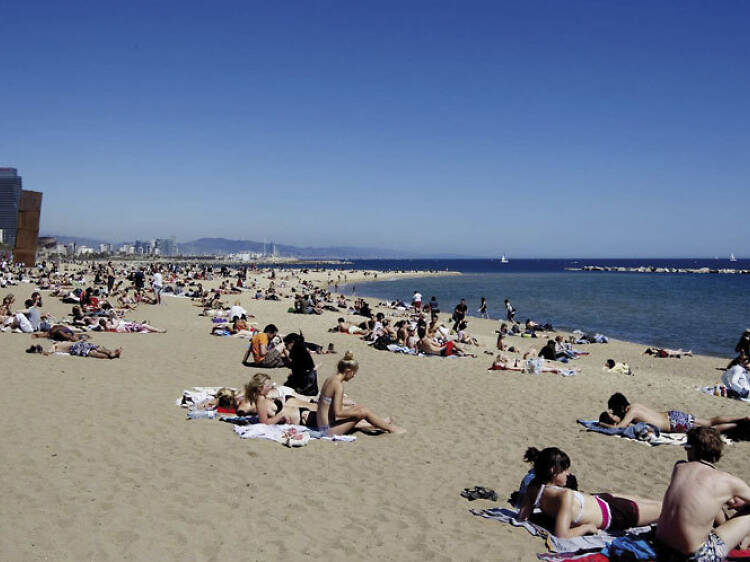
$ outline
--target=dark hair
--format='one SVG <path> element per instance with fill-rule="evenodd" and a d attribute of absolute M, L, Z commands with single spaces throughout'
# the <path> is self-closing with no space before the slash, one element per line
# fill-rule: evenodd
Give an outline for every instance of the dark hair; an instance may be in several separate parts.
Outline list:
<path fill-rule="evenodd" d="M 612 424 L 613 426 L 615 422 L 611 416 L 608 411 L 603 411 L 600 415 L 598 421 L 601 423 Z"/>
<path fill-rule="evenodd" d="M 712 463 L 717 462 L 721 457 L 723 445 L 720 434 L 714 427 L 696 427 L 687 432 L 687 444 L 692 448 L 696 460 L 701 460 Z"/>
<path fill-rule="evenodd" d="M 262 332 L 269 334 L 273 334 L 278 333 L 278 331 L 277 327 L 273 324 L 267 324 Z"/>
<path fill-rule="evenodd" d="M 610 369 L 614 368 L 614 367 L 616 363 L 613 359 L 608 359 L 605 364 Z"/>
<path fill-rule="evenodd" d="M 534 463 L 540 452 L 537 448 L 533 447 L 529 447 L 526 451 L 523 458 L 524 462 L 530 463 Z"/>
<path fill-rule="evenodd" d="M 617 392 L 610 396 L 607 404 L 609 409 L 615 414 L 621 417 L 625 414 L 627 408 L 630 404 L 626 397 L 621 393 Z"/>
<path fill-rule="evenodd" d="M 24 306 L 28 308 L 32 306 L 33 306 L 33 300 L 31 299 L 26 299 L 24 305 Z"/>
<path fill-rule="evenodd" d="M 300 339 L 300 335 L 295 333 L 288 333 L 283 339 L 283 343 L 286 345 L 294 344 L 298 343 L 299 339 Z"/>
<path fill-rule="evenodd" d="M 558 474 L 570 467 L 570 459 L 566 453 L 560 449 L 555 447 L 550 447 L 544 449 L 537 454 L 534 460 L 534 469 L 535 477 L 534 482 L 539 485 L 547 483 L 551 481 L 555 474 Z"/>

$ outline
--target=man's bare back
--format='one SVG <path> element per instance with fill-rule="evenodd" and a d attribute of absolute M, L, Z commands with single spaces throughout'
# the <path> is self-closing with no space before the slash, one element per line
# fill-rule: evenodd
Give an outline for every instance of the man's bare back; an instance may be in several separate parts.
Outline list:
<path fill-rule="evenodd" d="M 741 480 L 702 461 L 676 463 L 673 471 L 671 481 L 663 500 L 662 510 L 657 529 L 657 538 L 664 544 L 684 553 L 692 553 L 701 546 L 712 529 L 716 517 L 722 510 L 723 506 L 747 487 Z"/>
<path fill-rule="evenodd" d="M 703 562 L 716 562 L 725 560 L 730 550 L 747 538 L 750 533 L 750 486 L 735 476 L 716 469 L 713 463 L 721 458 L 722 443 L 718 430 L 710 427 L 699 427 L 688 431 L 687 462 L 677 463 L 673 470 L 670 483 L 662 502 L 662 509 L 656 531 L 657 546 L 660 560 L 693 560 Z M 728 520 L 724 508 L 739 510 Z"/>

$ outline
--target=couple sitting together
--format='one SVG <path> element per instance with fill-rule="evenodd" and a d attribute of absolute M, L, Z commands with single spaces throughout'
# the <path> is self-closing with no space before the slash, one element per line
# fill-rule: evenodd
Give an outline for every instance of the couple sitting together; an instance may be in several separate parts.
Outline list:
<path fill-rule="evenodd" d="M 551 521 L 555 536 L 567 538 L 596 533 L 600 530 L 622 531 L 634 527 L 656 523 L 656 549 L 659 561 L 711 562 L 725 560 L 731 548 L 740 545 L 744 547 L 750 533 L 750 487 L 737 477 L 719 470 L 713 464 L 720 459 L 723 445 L 719 432 L 713 427 L 695 427 L 688 432 L 687 461 L 679 461 L 674 467 L 669 486 L 661 502 L 622 494 L 588 494 L 569 487 L 571 461 L 566 453 L 554 447 L 539 451 L 534 448 L 528 450 L 524 459 L 535 465 L 522 482 L 519 519 L 528 519 L 537 507 Z"/>

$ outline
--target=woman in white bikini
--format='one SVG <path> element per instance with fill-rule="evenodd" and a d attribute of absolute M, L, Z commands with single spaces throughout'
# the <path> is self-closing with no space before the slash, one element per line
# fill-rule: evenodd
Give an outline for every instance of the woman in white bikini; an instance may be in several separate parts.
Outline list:
<path fill-rule="evenodd" d="M 556 537 L 569 538 L 596 533 L 600 530 L 622 530 L 632 527 L 647 525 L 658 520 L 661 510 L 661 502 L 636 497 L 604 493 L 593 495 L 580 492 L 565 487 L 569 475 L 570 459 L 562 450 L 552 447 L 541 450 L 534 459 L 534 479 L 529 485 L 523 498 L 518 518 L 522 520 L 528 519 L 534 508 L 540 508 L 545 515 L 554 519 L 555 523 L 553 531 Z"/>

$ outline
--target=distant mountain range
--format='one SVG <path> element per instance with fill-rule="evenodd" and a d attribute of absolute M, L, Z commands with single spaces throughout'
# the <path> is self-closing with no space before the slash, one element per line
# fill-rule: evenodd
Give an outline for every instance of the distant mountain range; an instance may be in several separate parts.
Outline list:
<path fill-rule="evenodd" d="M 386 248 L 358 247 L 348 246 L 313 247 L 299 247 L 290 245 L 266 243 L 248 240 L 234 240 L 223 238 L 201 238 L 191 241 L 176 244 L 181 255 L 223 255 L 233 253 L 261 253 L 265 250 L 268 255 L 272 254 L 275 248 L 277 256 L 285 257 L 343 259 L 397 259 L 420 258 L 424 259 L 433 258 L 464 258 L 469 256 L 450 254 L 435 255 L 413 252 L 400 251 Z M 103 243 L 109 243 L 108 241 L 82 237 L 59 235 L 48 235 L 55 237 L 59 243 L 68 244 L 75 243 L 96 248 Z M 114 242 L 115 248 L 119 245 L 132 242 Z"/>

